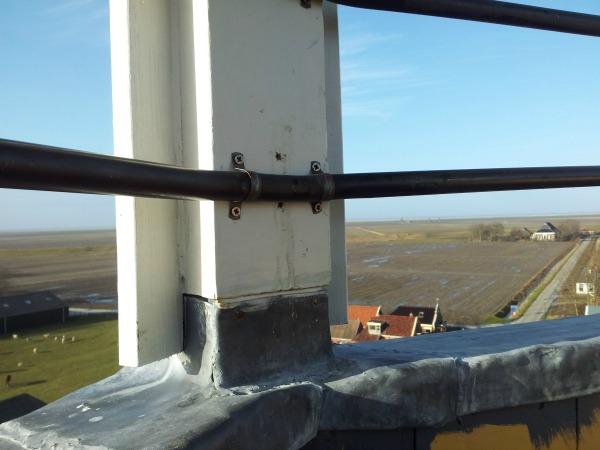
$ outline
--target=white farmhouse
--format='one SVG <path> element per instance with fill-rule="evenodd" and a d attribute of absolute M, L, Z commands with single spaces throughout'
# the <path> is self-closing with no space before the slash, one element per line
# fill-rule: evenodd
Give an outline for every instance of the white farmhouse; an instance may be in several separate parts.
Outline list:
<path fill-rule="evenodd" d="M 560 232 L 553 224 L 549 222 L 545 222 L 543 226 L 534 233 L 532 234 L 531 239 L 541 241 L 554 241 L 558 239 Z"/>

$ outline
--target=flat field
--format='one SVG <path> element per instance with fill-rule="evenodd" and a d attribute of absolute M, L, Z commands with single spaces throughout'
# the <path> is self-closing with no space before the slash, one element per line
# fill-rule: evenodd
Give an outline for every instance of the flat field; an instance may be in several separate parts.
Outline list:
<path fill-rule="evenodd" d="M 116 307 L 116 248 L 114 231 L 84 231 L 74 232 L 11 234 L 0 234 L 0 296 L 44 290 L 52 290 L 70 304 L 90 304 L 104 308 Z"/>
<path fill-rule="evenodd" d="M 384 311 L 391 311 L 398 305 L 434 305 L 438 297 L 445 319 L 454 324 L 480 324 L 509 302 L 513 295 L 546 265 L 570 248 L 571 243 L 522 241 L 514 242 L 470 242 L 469 226 L 482 221 L 452 221 L 349 223 L 347 229 L 349 302 L 355 304 L 383 305 Z M 540 225 L 540 219 L 504 219 L 505 229 L 527 226 L 533 228 Z"/>
<path fill-rule="evenodd" d="M 24 393 L 31 395 L 47 403 L 63 396 L 79 388 L 95 382 L 118 371 L 117 338 L 117 320 L 113 317 L 94 316 L 72 318 L 66 323 L 19 331 L 17 340 L 5 335 L 0 337 L 0 401 Z M 12 378 L 9 386 L 5 384 L 8 374 Z M 66 338 L 64 345 L 62 341 L 63 334 Z"/>

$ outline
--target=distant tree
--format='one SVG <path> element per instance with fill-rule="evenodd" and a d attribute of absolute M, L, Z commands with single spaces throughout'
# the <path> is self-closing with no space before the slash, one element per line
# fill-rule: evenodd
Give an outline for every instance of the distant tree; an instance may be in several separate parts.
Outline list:
<path fill-rule="evenodd" d="M 508 240 L 511 241 L 517 241 L 525 239 L 525 235 L 524 231 L 520 228 L 515 227 L 511 229 L 508 236 Z"/>
<path fill-rule="evenodd" d="M 500 223 L 494 223 L 490 224 L 477 224 L 470 227 L 471 236 L 471 240 L 478 241 L 495 241 L 500 240 L 504 237 L 505 231 L 504 226 Z"/>
<path fill-rule="evenodd" d="M 576 220 L 567 220 L 560 223 L 557 227 L 560 232 L 560 239 L 564 241 L 570 241 L 575 239 L 579 236 L 580 230 L 580 223 Z"/>
<path fill-rule="evenodd" d="M 505 231 L 504 225 L 501 223 L 494 223 L 490 225 L 489 226 L 489 230 L 490 240 L 495 241 L 502 239 L 504 237 Z"/>

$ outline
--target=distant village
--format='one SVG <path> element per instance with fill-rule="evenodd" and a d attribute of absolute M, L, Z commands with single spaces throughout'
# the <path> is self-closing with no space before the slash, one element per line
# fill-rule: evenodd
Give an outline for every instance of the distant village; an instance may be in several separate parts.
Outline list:
<path fill-rule="evenodd" d="M 332 342 L 336 344 L 343 344 L 404 338 L 424 334 L 446 332 L 447 328 L 438 304 L 434 307 L 414 306 L 399 306 L 389 314 L 382 314 L 380 306 L 348 305 L 348 323 L 341 325 L 332 325 L 330 329 Z"/>

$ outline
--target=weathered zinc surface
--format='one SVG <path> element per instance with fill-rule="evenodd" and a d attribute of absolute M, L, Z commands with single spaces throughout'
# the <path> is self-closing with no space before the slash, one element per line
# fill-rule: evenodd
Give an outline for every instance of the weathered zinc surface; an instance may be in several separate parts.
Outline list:
<path fill-rule="evenodd" d="M 232 448 L 265 449 L 300 448 L 314 440 L 308 448 L 372 448 L 359 439 L 351 440 L 355 444 L 340 446 L 350 435 L 369 436 L 383 443 L 391 436 L 397 436 L 397 448 L 463 448 L 474 448 L 487 441 L 487 448 L 506 448 L 499 427 L 506 427 L 514 436 L 530 434 L 524 445 L 530 442 L 532 448 L 574 448 L 575 441 L 589 446 L 593 439 L 596 403 L 587 396 L 600 392 L 600 338 L 596 338 L 600 316 L 588 317 L 425 336 L 402 340 L 334 347 L 333 359 L 318 360 L 292 372 L 281 369 L 275 378 L 271 370 L 263 374 L 264 382 L 256 381 L 250 385 L 224 387 L 214 378 L 208 382 L 203 374 L 189 374 L 181 363 L 183 355 L 135 369 L 124 369 L 113 377 L 74 393 L 25 417 L 0 426 L 0 448 L 58 448 L 70 446 L 77 448 Z M 553 425 L 551 432 L 532 432 L 534 417 Z M 294 305 L 298 315 L 303 316 L 315 306 L 311 299 L 305 307 Z M 252 339 L 239 347 L 252 353 Z M 544 407 L 550 416 L 528 413 Z M 220 349 L 206 346 L 206 358 Z M 580 420 L 564 412 L 577 409 Z M 247 309 L 248 319 L 252 319 L 252 310 Z M 261 380 L 259 369 L 254 380 Z"/>

